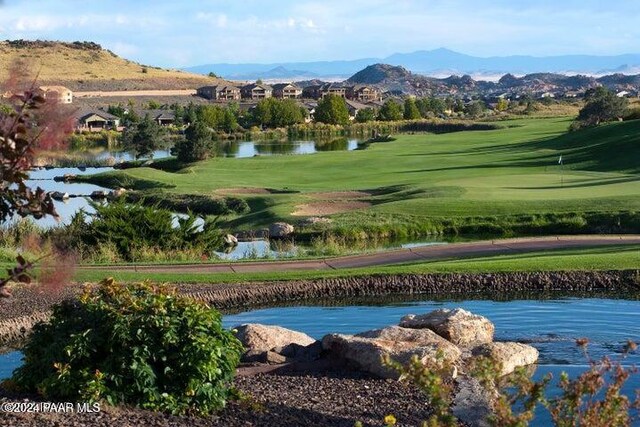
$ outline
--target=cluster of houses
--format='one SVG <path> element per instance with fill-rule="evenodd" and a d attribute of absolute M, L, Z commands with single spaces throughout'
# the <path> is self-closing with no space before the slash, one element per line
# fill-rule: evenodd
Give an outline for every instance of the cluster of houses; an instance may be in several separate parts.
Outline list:
<path fill-rule="evenodd" d="M 243 100 L 259 100 L 272 97 L 282 99 L 310 99 L 317 100 L 329 95 L 336 95 L 346 99 L 361 102 L 382 101 L 382 94 L 377 88 L 366 85 L 347 85 L 339 83 L 327 83 L 307 86 L 302 88 L 292 83 L 281 83 L 270 85 L 259 83 L 253 83 L 241 86 L 227 85 L 205 86 L 197 89 L 197 95 L 206 99 L 227 101 L 232 100 L 238 101 Z"/>

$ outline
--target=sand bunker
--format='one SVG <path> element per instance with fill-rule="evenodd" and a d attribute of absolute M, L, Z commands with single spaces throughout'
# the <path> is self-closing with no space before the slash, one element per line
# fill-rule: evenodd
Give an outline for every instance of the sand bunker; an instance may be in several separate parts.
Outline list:
<path fill-rule="evenodd" d="M 296 206 L 296 210 L 291 214 L 294 216 L 316 216 L 327 215 L 361 209 L 367 208 L 371 206 L 371 203 L 362 201 L 342 200 L 336 200 L 332 201 L 326 200 L 328 201 L 306 203 Z"/>

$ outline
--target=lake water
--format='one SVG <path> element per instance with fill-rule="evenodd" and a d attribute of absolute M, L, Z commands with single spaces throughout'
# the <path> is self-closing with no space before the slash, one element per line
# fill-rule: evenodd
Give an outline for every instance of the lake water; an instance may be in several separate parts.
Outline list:
<path fill-rule="evenodd" d="M 398 323 L 401 317 L 407 314 L 422 314 L 438 308 L 451 308 L 460 307 L 489 318 L 496 326 L 496 340 L 525 342 L 536 347 L 541 353 L 535 376 L 537 380 L 550 371 L 556 381 L 562 371 L 568 372 L 573 378 L 587 368 L 587 361 L 583 353 L 575 344 L 575 339 L 585 337 L 590 340 L 589 353 L 594 360 L 606 356 L 619 358 L 622 345 L 629 339 L 640 341 L 640 300 L 611 299 L 607 298 L 569 298 L 496 301 L 486 300 L 435 301 L 412 296 L 410 301 L 390 302 L 379 298 L 345 303 L 330 302 L 296 306 L 257 309 L 235 314 L 228 314 L 223 317 L 223 325 L 229 328 L 245 323 L 259 323 L 277 325 L 304 332 L 318 339 L 328 333 L 338 333 L 351 334 Z M 0 356 L 0 378 L 7 378 L 21 362 L 21 352 L 15 351 Z M 631 376 L 622 392 L 632 397 L 635 390 L 640 389 L 640 374 Z M 532 426 L 549 426 L 548 415 L 541 408 Z M 640 352 L 628 356 L 623 362 L 624 366 L 640 365 Z"/>
<path fill-rule="evenodd" d="M 329 151 L 352 151 L 357 149 L 360 140 L 349 138 L 336 138 L 328 140 L 284 140 L 262 141 L 216 141 L 214 147 L 214 153 L 216 157 L 246 158 L 258 156 L 285 155 L 303 155 Z M 128 161 L 135 160 L 135 156 L 133 152 L 106 150 L 95 154 L 96 159 L 102 160 L 112 158 L 117 163 Z M 154 159 L 165 158 L 171 156 L 170 149 L 156 150 L 150 157 Z"/>

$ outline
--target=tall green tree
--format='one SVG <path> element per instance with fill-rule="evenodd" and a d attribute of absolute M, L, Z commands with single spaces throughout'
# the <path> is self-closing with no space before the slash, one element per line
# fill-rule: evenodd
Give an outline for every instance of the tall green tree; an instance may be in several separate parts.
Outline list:
<path fill-rule="evenodd" d="M 197 161 L 204 160 L 210 156 L 214 146 L 212 134 L 207 125 L 200 121 L 194 121 L 185 131 L 185 138 L 176 143 L 172 150 L 172 154 L 177 156 L 178 160 L 182 162 L 189 163 Z"/>
<path fill-rule="evenodd" d="M 349 123 L 349 114 L 345 100 L 341 97 L 336 95 L 328 95 L 319 101 L 315 111 L 314 117 L 315 121 L 328 124 L 336 124 L 345 125 Z"/>
<path fill-rule="evenodd" d="M 403 116 L 403 107 L 399 104 L 393 100 L 387 100 L 384 104 L 380 109 L 378 113 L 378 119 L 382 121 L 393 121 L 402 120 Z"/>
<path fill-rule="evenodd" d="M 616 120 L 624 115 L 628 107 L 628 99 L 617 97 L 614 93 L 603 87 L 599 87 L 588 91 L 585 95 L 586 105 L 580 110 L 577 121 L 580 126 L 596 126 L 602 123 Z"/>
<path fill-rule="evenodd" d="M 166 136 L 164 129 L 147 115 L 142 120 L 127 127 L 122 136 L 123 144 L 126 149 L 134 152 L 136 158 L 151 156 L 153 152 L 159 148 L 165 142 Z"/>
<path fill-rule="evenodd" d="M 360 123 L 364 123 L 368 122 L 373 121 L 376 119 L 376 114 L 374 109 L 369 107 L 360 110 L 356 113 L 356 117 L 355 118 L 356 122 Z"/>
<path fill-rule="evenodd" d="M 464 107 L 464 111 L 466 115 L 472 118 L 476 118 L 480 116 L 486 109 L 486 105 L 481 101 L 473 101 L 468 104 Z"/>
<path fill-rule="evenodd" d="M 420 112 L 416 104 L 416 100 L 413 98 L 407 98 L 404 103 L 404 109 L 403 118 L 406 120 L 416 120 L 421 118 Z"/>

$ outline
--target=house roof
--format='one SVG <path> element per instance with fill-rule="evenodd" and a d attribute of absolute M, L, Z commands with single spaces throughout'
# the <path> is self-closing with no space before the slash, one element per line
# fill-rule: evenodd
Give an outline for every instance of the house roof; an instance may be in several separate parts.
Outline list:
<path fill-rule="evenodd" d="M 92 116 L 97 116 L 107 121 L 119 120 L 120 118 L 105 111 L 97 109 L 86 109 L 82 110 L 78 110 L 75 114 L 76 120 L 83 121 Z"/>
<path fill-rule="evenodd" d="M 259 89 L 263 90 L 268 91 L 272 90 L 272 87 L 268 85 L 264 84 L 260 84 L 252 83 L 254 84 L 249 84 L 244 86 L 243 89 L 248 90 L 252 90 Z"/>
<path fill-rule="evenodd" d="M 40 86 L 39 89 L 45 92 L 56 92 L 58 93 L 71 92 L 69 89 L 63 86 L 59 85 L 54 85 L 50 86 Z"/>
<path fill-rule="evenodd" d="M 282 90 L 288 87 L 290 87 L 297 90 L 302 90 L 298 86 L 292 83 L 279 83 L 272 85 L 273 90 Z"/>
<path fill-rule="evenodd" d="M 345 101 L 348 106 L 349 107 L 354 110 L 361 110 L 367 108 L 372 108 L 368 105 L 364 104 L 357 101 L 346 99 Z"/>

